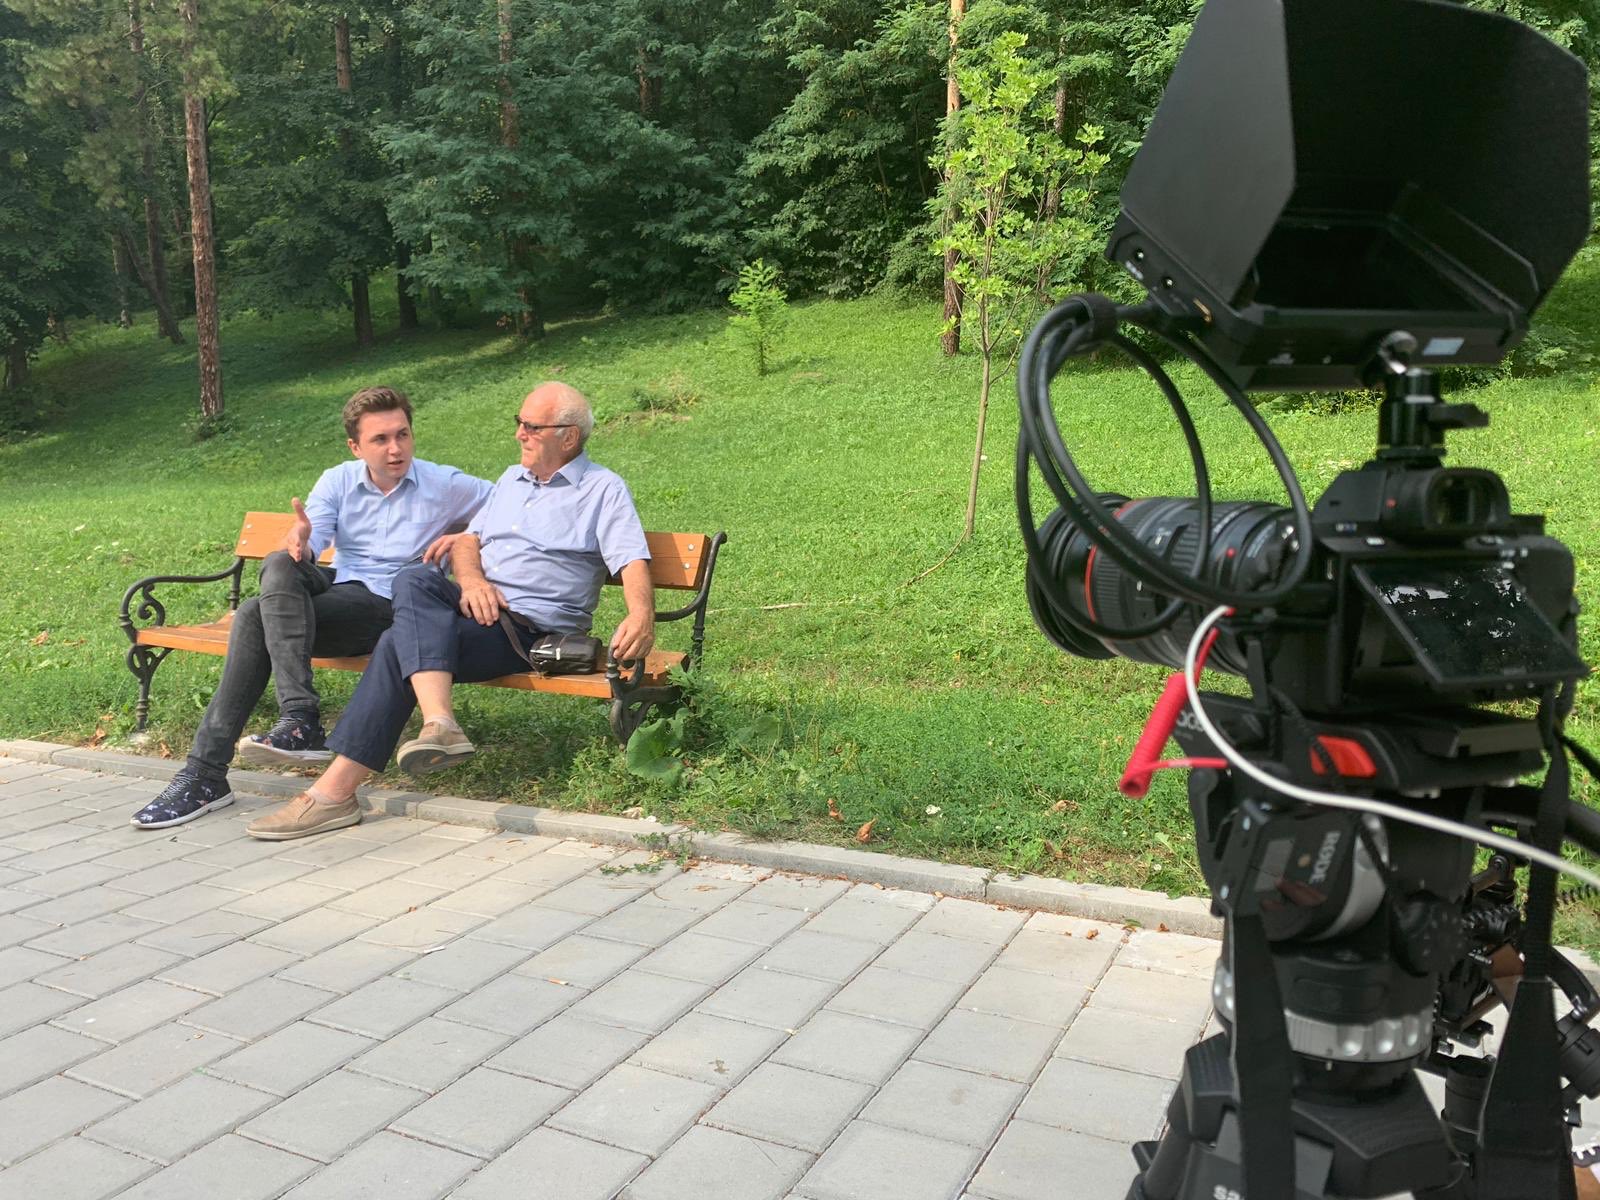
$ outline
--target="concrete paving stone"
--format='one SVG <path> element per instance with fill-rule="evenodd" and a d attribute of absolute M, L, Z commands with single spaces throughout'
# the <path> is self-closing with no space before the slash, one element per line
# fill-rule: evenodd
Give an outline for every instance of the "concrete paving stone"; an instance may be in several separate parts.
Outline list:
<path fill-rule="evenodd" d="M 851 1122 L 799 1183 L 799 1191 L 818 1200 L 935 1200 L 955 1200 L 983 1154 L 977 1148 L 858 1120 Z"/>
<path fill-rule="evenodd" d="M 970 1145 L 982 1151 L 990 1146 L 1028 1089 L 1023 1084 L 912 1059 L 904 1064 L 880 1089 L 860 1114 L 863 1120 Z"/>
<path fill-rule="evenodd" d="M 142 900 L 134 901 L 121 910 L 124 915 L 161 924 L 173 924 L 241 899 L 236 892 L 202 883 L 195 883 Z M 170 865 L 181 865 L 177 862 Z"/>
<path fill-rule="evenodd" d="M 198 850 L 213 848 L 231 843 L 245 837 L 245 826 L 258 815 L 253 811 L 247 812 L 236 802 L 230 811 L 223 813 L 217 821 L 205 820 L 189 823 L 174 830 L 175 839 Z"/>
<path fill-rule="evenodd" d="M 595 867 L 596 863 L 586 858 L 555 852 L 559 845 L 546 852 L 531 856 L 510 866 L 498 876 L 501 880 L 552 890 L 583 876 Z"/>
<path fill-rule="evenodd" d="M 125 874 L 122 870 L 102 865 L 98 861 L 67 868 L 40 876 L 31 876 L 15 880 L 11 885 L 20 890 L 29 892 L 41 897 L 59 897 L 88 888 L 100 886 Z"/>
<path fill-rule="evenodd" d="M 374 812 L 367 812 L 361 823 L 344 831 L 346 836 L 355 840 L 368 841 L 383 845 L 390 845 L 440 828 L 437 822 L 390 814 L 381 815 Z"/>
<path fill-rule="evenodd" d="M 852 885 L 844 881 L 782 872 L 776 872 L 755 884 L 743 897 L 749 901 L 770 906 L 793 908 L 809 913 L 817 913 L 848 892 Z"/>
<path fill-rule="evenodd" d="M 280 921 L 329 903 L 347 894 L 337 889 L 323 887 L 299 880 L 293 880 L 241 897 L 234 895 L 227 905 L 229 911 Z"/>
<path fill-rule="evenodd" d="M 1134 969 L 1113 964 L 1094 989 L 1090 1000 L 1100 1007 L 1199 1024 L 1208 1015 L 1212 1006 L 1210 977 L 1177 976 L 1168 973 Z"/>
<path fill-rule="evenodd" d="M 341 1068 L 321 1078 L 243 1123 L 237 1132 L 254 1140 L 326 1163 L 340 1157 L 427 1097 L 423 1092 Z"/>
<path fill-rule="evenodd" d="M 880 955 L 882 949 L 875 943 L 819 932 L 803 927 L 788 935 L 758 961 L 763 969 L 783 971 L 844 984 Z"/>
<path fill-rule="evenodd" d="M 29 982 L 22 982 L 0 989 L 0 1038 L 6 1037 L 79 1006 L 84 1002 L 81 997 Z"/>
<path fill-rule="evenodd" d="M 924 1035 L 919 1028 L 824 1010 L 815 1015 L 772 1054 L 771 1062 L 870 1085 L 877 1085 L 894 1073 L 912 1052 Z"/>
<path fill-rule="evenodd" d="M 350 1033 L 300 1021 L 207 1066 L 205 1073 L 210 1076 L 286 1097 L 373 1046 L 373 1040 Z"/>
<path fill-rule="evenodd" d="M 1007 945 L 994 962 L 997 967 L 1045 974 L 1087 985 L 1096 983 L 1119 950 L 1118 936 L 1102 935 L 1091 938 L 1029 927 L 1021 930 Z"/>
<path fill-rule="evenodd" d="M 721 1094 L 711 1085 L 622 1063 L 588 1087 L 569 1104 L 545 1122 L 548 1127 L 654 1157 L 671 1145 Z"/>
<path fill-rule="evenodd" d="M 940 1020 L 963 992 L 963 983 L 907 974 L 874 965 L 866 968 L 828 1002 L 828 1009 L 928 1030 Z"/>
<path fill-rule="evenodd" d="M 168 1022 L 148 1030 L 69 1069 L 66 1073 L 68 1077 L 136 1099 L 141 1099 L 242 1046 L 237 1040 Z"/>
<path fill-rule="evenodd" d="M 702 1118 L 702 1123 L 818 1154 L 822 1152 L 874 1093 L 868 1084 L 805 1071 L 773 1061 L 761 1064 Z"/>
<path fill-rule="evenodd" d="M 215 868 L 215 873 L 209 879 L 210 885 L 245 894 L 253 894 L 316 873 L 315 868 L 274 858 L 267 858 L 235 868 Z M 186 858 L 183 863 L 193 866 L 210 867 Z"/>
<path fill-rule="evenodd" d="M 859 885 L 811 920 L 806 927 L 814 931 L 858 938 L 886 945 L 918 921 L 927 908 L 881 899 L 863 899 Z"/>
<path fill-rule="evenodd" d="M 252 981 L 298 963 L 300 957 L 289 952 L 242 940 L 162 970 L 156 978 L 217 996 L 223 996 Z"/>
<path fill-rule="evenodd" d="M 122 913 L 114 912 L 53 931 L 34 939 L 27 944 L 30 948 L 68 957 L 85 958 L 109 947 L 138 938 L 153 931 L 163 928 L 159 923 L 128 916 Z"/>
<path fill-rule="evenodd" d="M 305 882 L 347 893 L 356 892 L 404 873 L 410 869 L 404 864 L 387 862 L 362 855 L 332 866 L 319 868 L 301 868 L 309 873 L 302 876 Z M 284 864 L 296 867 L 300 864 Z"/>
<path fill-rule="evenodd" d="M 170 893 L 220 874 L 223 868 L 176 858 L 146 869 L 126 875 L 111 882 L 108 887 L 148 897 Z M 223 887 L 230 886 L 225 883 L 218 884 Z"/>
<path fill-rule="evenodd" d="M 70 1138 L 49 1147 L 18 1164 L 0 1172 L 0 1200 L 99 1200 L 113 1195 L 160 1168 L 153 1162 L 79 1138 Z"/>
<path fill-rule="evenodd" d="M 505 973 L 528 959 L 530 953 L 522 948 L 460 937 L 451 942 L 442 949 L 422 955 L 395 973 L 399 978 L 413 980 L 460 992 L 469 991 Z"/>
<path fill-rule="evenodd" d="M 1126 1143 L 1155 1136 L 1164 1124 L 1166 1106 L 1175 1085 L 1169 1080 L 1061 1058 L 1053 1058 L 1044 1068 L 1015 1114 L 1020 1119 Z"/>
<path fill-rule="evenodd" d="M 247 1041 L 254 1041 L 271 1033 L 339 998 L 336 994 L 270 976 L 252 981 L 189 1013 L 183 1020 L 184 1024 Z"/>
<path fill-rule="evenodd" d="M 507 866 L 522 862 L 560 843 L 561 839 L 528 834 L 500 833 L 462 847 L 457 853 L 498 863 Z"/>
<path fill-rule="evenodd" d="M 991 966 L 960 998 L 958 1007 L 1052 1025 L 1063 1029 L 1074 1019 L 1087 993 L 1083 984 L 1070 979 Z"/>
<path fill-rule="evenodd" d="M 542 906 L 534 903 L 483 924 L 467 934 L 468 938 L 515 946 L 531 951 L 544 950 L 594 919 L 590 915 Z"/>
<path fill-rule="evenodd" d="M 91 861 L 107 853 L 106 848 L 96 845 L 85 845 L 83 839 L 89 837 L 89 831 L 78 831 L 78 836 L 49 848 L 30 852 L 7 860 L 8 868 L 41 874 Z M 51 828 L 68 834 L 74 831 L 59 826 Z"/>
<path fill-rule="evenodd" d="M 317 1173 L 285 1195 L 285 1200 L 433 1200 L 446 1194 L 478 1165 L 479 1159 L 390 1133 L 379 1133 L 329 1167 Z"/>
<path fill-rule="evenodd" d="M 914 928 L 900 937 L 876 959 L 875 965 L 883 969 L 961 984 L 972 983 L 995 956 L 999 948 L 996 943 L 922 932 Z"/>
<path fill-rule="evenodd" d="M 272 1200 L 295 1182 L 319 1167 L 314 1160 L 287 1153 L 232 1134 L 211 1142 L 176 1163 L 152 1175 L 116 1200 L 220 1200 Z"/>
<path fill-rule="evenodd" d="M 637 880 L 622 876 L 602 876 L 590 874 L 547 892 L 537 902 L 542 907 L 551 907 L 594 916 L 603 916 L 637 899 L 649 889 Z M 500 877 L 510 882 L 520 882 L 511 876 L 519 867 L 508 868 Z M 539 860 L 535 859 L 520 865 L 525 867 Z"/>
<path fill-rule="evenodd" d="M 837 991 L 834 983 L 764 969 L 756 964 L 746 968 L 714 992 L 699 1006 L 701 1010 L 716 1015 L 785 1030 L 796 1029 Z"/>
<path fill-rule="evenodd" d="M 43 1080 L 0 1099 L 0 1167 L 8 1167 L 36 1151 L 93 1123 L 129 1102 L 122 1096 L 58 1075 Z"/>
<path fill-rule="evenodd" d="M 480 881 L 494 874 L 508 865 L 452 852 L 420 866 L 411 868 L 397 877 L 401 882 L 421 884 L 454 891 Z M 386 861 L 380 858 L 374 861 Z"/>
<path fill-rule="evenodd" d="M 696 927 L 697 931 L 706 935 L 770 946 L 807 921 L 807 913 L 800 909 L 755 903 L 744 896 L 708 916 Z"/>
<path fill-rule="evenodd" d="M 162 982 L 144 980 L 112 992 L 54 1018 L 53 1024 L 60 1028 L 115 1044 L 119 1044 L 175 1019 L 206 1002 L 207 997 L 201 993 Z"/>
<path fill-rule="evenodd" d="M 391 1123 L 396 1131 L 484 1159 L 493 1159 L 571 1099 L 572 1092 L 535 1080 L 479 1066 Z"/>
<path fill-rule="evenodd" d="M 86 813 L 73 820 L 71 824 L 93 828 L 97 831 L 83 840 L 82 844 L 105 847 L 106 851 L 118 850 L 141 844 L 148 834 L 129 825 L 127 817 L 146 803 L 150 797 L 139 797 L 122 806 L 105 811 Z"/>
<path fill-rule="evenodd" d="M 461 934 L 484 923 L 485 918 L 429 906 L 393 918 L 358 936 L 357 940 L 371 944 L 402 949 L 417 953 L 431 952 L 448 945 Z"/>
<path fill-rule="evenodd" d="M 367 854 L 375 849 L 374 844 L 342 836 L 342 832 L 290 842 L 286 849 L 280 850 L 280 856 L 287 860 L 315 867 L 328 867 Z"/>
<path fill-rule="evenodd" d="M 513 1039 L 504 1034 L 435 1017 L 427 1017 L 351 1061 L 347 1068 L 398 1084 L 431 1093 L 440 1090 L 505 1047 Z"/>
<path fill-rule="evenodd" d="M 488 1060 L 487 1066 L 544 1081 L 569 1090 L 586 1088 L 648 1041 L 649 1035 L 615 1026 L 582 1020 L 566 1012 L 548 1021 Z"/>
<path fill-rule="evenodd" d="M 517 910 L 529 904 L 543 894 L 541 889 L 494 878 L 490 878 L 466 885 L 435 902 L 435 907 L 492 918 Z"/>
<path fill-rule="evenodd" d="M 708 869 L 706 864 L 696 863 L 690 870 L 659 885 L 653 893 L 656 899 L 681 907 L 690 908 L 703 912 L 714 911 L 749 891 L 753 881 L 722 878 Z"/>
<path fill-rule="evenodd" d="M 159 926 L 139 938 L 141 944 L 190 958 L 197 957 L 246 938 L 271 926 L 270 920 L 214 909 L 171 925 Z"/>
<path fill-rule="evenodd" d="M 8 913 L 39 904 L 40 896 L 12 888 L 0 886 L 0 913 Z M 4 875 L 4 868 L 0 866 L 0 884 L 6 882 Z"/>
<path fill-rule="evenodd" d="M 613 1200 L 625 1183 L 650 1161 L 645 1156 L 541 1126 L 477 1173 L 452 1195 L 451 1200 L 527 1200 L 530 1179 L 538 1179 L 538 1200 Z"/>
<path fill-rule="evenodd" d="M 584 933 L 566 937 L 514 969 L 514 974 L 568 984 L 587 989 L 596 989 L 647 954 L 645 947 L 593 938 Z"/>
<path fill-rule="evenodd" d="M 980 941 L 1005 943 L 1022 928 L 1030 913 L 972 900 L 944 896 L 924 915 L 914 928 L 917 932 L 969 938 Z"/>
<path fill-rule="evenodd" d="M 352 940 L 335 945 L 281 971 L 282 977 L 310 986 L 341 993 L 348 993 L 411 962 L 416 956 L 411 951 Z"/>
<path fill-rule="evenodd" d="M 1117 1009 L 1100 1007 L 1091 1002 L 1077 1016 L 1056 1049 L 1055 1056 L 1176 1080 L 1181 1073 L 1186 1051 L 1199 1036 L 1203 1021 L 1178 1022 Z"/>
<path fill-rule="evenodd" d="M 422 885 L 401 883 L 393 878 L 341 896 L 329 902 L 329 906 L 336 909 L 384 919 L 391 919 L 427 906 L 445 894 L 443 890 Z"/>
<path fill-rule="evenodd" d="M 13 945 L 0 952 L 0 988 L 31 980 L 38 976 L 49 972 L 73 960 L 62 955 L 20 945 Z M 44 926 L 45 933 L 51 931 L 54 927 Z M 35 940 L 43 934 L 36 933 Z"/>
<path fill-rule="evenodd" d="M 659 1033 L 708 994 L 710 989 L 702 984 L 653 975 L 631 968 L 578 1001 L 572 1008 L 572 1014 L 585 1019 L 618 1025 L 648 1033 Z"/>
<path fill-rule="evenodd" d="M 1125 1197 L 1137 1171 L 1129 1144 L 1015 1119 L 1009 1124 L 971 1182 L 968 1195 L 989 1200 L 1037 1200 L 1042 1196 L 1069 1194 L 1089 1200 Z"/>
<path fill-rule="evenodd" d="M 1047 1060 L 1062 1034 L 1058 1027 L 999 1015 L 976 1012 L 958 1007 L 950 1011 L 916 1049 L 914 1056 L 917 1060 L 1026 1083 L 1032 1080 Z"/>
<path fill-rule="evenodd" d="M 95 865 L 123 873 L 140 871 L 168 860 L 185 857 L 193 848 L 169 836 L 154 833 L 141 844 L 104 856 Z"/>
<path fill-rule="evenodd" d="M 375 848 L 369 846 L 363 851 L 373 857 L 386 861 L 405 864 L 415 867 L 456 852 L 461 848 L 454 839 L 433 836 L 433 830 Z"/>
<path fill-rule="evenodd" d="M 658 947 L 703 919 L 703 915 L 697 911 L 665 903 L 649 896 L 645 896 L 597 920 L 585 928 L 585 936 L 627 942 L 646 947 Z"/>
<path fill-rule="evenodd" d="M 262 929 L 247 939 L 252 942 L 311 957 L 348 941 L 379 924 L 379 919 L 331 909 L 310 911 L 288 921 Z"/>
<path fill-rule="evenodd" d="M 475 989 L 438 1012 L 440 1017 L 519 1038 L 563 1010 L 586 994 L 578 987 L 553 983 L 547 980 L 512 974 L 500 977 Z"/>
<path fill-rule="evenodd" d="M 226 843 L 196 851 L 193 846 L 188 847 L 192 851 L 184 856 L 186 860 L 230 869 L 241 868 L 270 859 L 276 859 L 282 847 L 282 843 L 258 840 L 247 837 L 230 839 Z"/>
<path fill-rule="evenodd" d="M 361 987 L 341 998 L 334 998 L 327 993 L 318 993 L 334 1001 L 319 1009 L 311 1018 L 314 1022 L 380 1040 L 392 1036 L 458 998 L 461 993 L 448 989 L 387 975 Z"/>
<path fill-rule="evenodd" d="M 273 1095 L 196 1073 L 125 1108 L 83 1131 L 82 1137 L 169 1165 L 209 1142 L 234 1130 L 239 1124 L 275 1102 Z"/>
<path fill-rule="evenodd" d="M 679 935 L 652 952 L 641 961 L 640 968 L 653 973 L 715 986 L 727 981 L 762 953 L 762 947 L 754 944 L 707 936 L 692 930 Z"/>
<path fill-rule="evenodd" d="M 1167 972 L 1199 978 L 1210 981 L 1220 953 L 1221 943 L 1214 939 L 1167 932 L 1136 930 L 1129 936 L 1117 959 L 1117 966 Z"/>
<path fill-rule="evenodd" d="M 0 1040 L 0 1096 L 21 1089 L 102 1051 L 105 1047 L 92 1039 L 48 1025 L 37 1025 Z"/>
<path fill-rule="evenodd" d="M 12 812 L 0 822 L 0 839 L 15 839 L 16 835 L 29 833 L 35 830 L 51 828 L 61 823 L 62 812 L 56 804 L 48 803 L 43 805 Z M 17 843 L 22 848 L 29 850 L 43 848 L 37 843 L 56 844 L 54 834 L 47 834 L 30 844 L 26 839 Z"/>
<path fill-rule="evenodd" d="M 628 1060 L 636 1065 L 705 1082 L 722 1091 L 734 1086 L 789 1036 L 782 1031 L 691 1011 L 645 1045 Z"/>
<path fill-rule="evenodd" d="M 786 1195 L 790 1186 L 811 1164 L 813 1156 L 803 1151 L 759 1141 L 735 1132 L 698 1126 L 688 1131 L 621 1192 L 622 1200 L 697 1200 L 714 1195 L 719 1200 L 775 1200 Z"/>

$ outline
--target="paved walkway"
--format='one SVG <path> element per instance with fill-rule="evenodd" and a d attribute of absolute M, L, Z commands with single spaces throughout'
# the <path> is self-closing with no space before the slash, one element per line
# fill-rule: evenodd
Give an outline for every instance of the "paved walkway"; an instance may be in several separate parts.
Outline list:
<path fill-rule="evenodd" d="M 271 799 L 253 799 L 169 832 L 137 832 L 126 820 L 160 782 L 0 757 L 0 1199 L 274 1200 L 536 1197 L 540 1200 L 907 1200 L 1121 1199 L 1134 1170 L 1127 1143 L 1156 1133 L 1185 1048 L 1206 1024 L 1213 941 L 835 880 L 706 862 L 684 868 L 641 851 L 388 816 L 321 838 L 273 845 L 246 838 L 244 823 Z"/>

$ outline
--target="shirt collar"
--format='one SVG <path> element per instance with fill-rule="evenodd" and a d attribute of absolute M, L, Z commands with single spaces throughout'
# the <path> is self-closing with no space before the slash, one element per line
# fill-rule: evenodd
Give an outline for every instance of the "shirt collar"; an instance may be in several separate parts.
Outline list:
<path fill-rule="evenodd" d="M 358 478 L 357 486 L 380 497 L 384 495 L 381 491 L 373 482 L 364 462 L 359 464 L 360 468 Z M 415 486 L 419 486 L 417 459 L 413 458 L 407 472 L 396 486 L 396 490 L 408 481 Z"/>
<path fill-rule="evenodd" d="M 560 476 L 568 485 L 576 486 L 592 465 L 585 452 L 580 452 L 577 456 L 552 473 L 551 482 Z M 518 478 L 524 481 L 538 483 L 532 472 L 524 468 L 519 471 Z"/>

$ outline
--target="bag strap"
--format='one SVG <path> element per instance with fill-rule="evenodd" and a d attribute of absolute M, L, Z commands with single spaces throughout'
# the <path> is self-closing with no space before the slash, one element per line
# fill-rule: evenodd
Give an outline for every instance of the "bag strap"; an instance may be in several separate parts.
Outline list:
<path fill-rule="evenodd" d="M 539 669 L 524 646 L 518 634 L 515 615 L 508 609 L 502 609 L 498 619 L 499 624 L 513 650 L 528 666 L 530 670 L 538 671 Z M 532 631 L 536 632 L 530 623 L 526 626 Z"/>

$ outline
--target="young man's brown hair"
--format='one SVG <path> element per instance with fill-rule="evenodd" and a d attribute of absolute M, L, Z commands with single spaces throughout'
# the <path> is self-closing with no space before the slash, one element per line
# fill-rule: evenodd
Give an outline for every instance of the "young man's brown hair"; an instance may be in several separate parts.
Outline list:
<path fill-rule="evenodd" d="M 362 416 L 371 413 L 399 410 L 404 412 L 408 423 L 412 422 L 412 408 L 408 397 L 400 390 L 384 386 L 374 386 L 359 390 L 349 399 L 343 409 L 342 417 L 347 436 L 352 441 L 358 440 L 359 423 Z"/>

